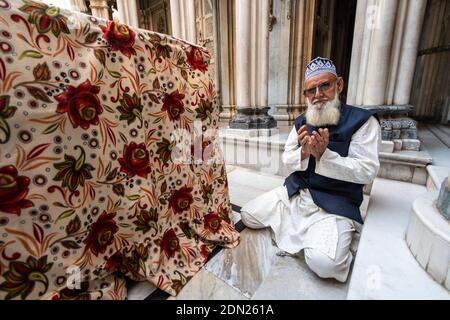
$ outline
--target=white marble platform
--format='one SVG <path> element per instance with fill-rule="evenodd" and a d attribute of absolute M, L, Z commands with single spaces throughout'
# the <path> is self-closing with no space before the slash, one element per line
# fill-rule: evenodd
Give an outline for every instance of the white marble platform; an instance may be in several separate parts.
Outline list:
<path fill-rule="evenodd" d="M 411 252 L 424 270 L 433 277 L 434 280 L 445 287 L 450 291 L 450 221 L 445 218 L 437 209 L 435 205 L 438 195 L 438 191 L 430 192 L 419 198 L 414 201 L 409 224 L 406 235 L 406 241 Z"/>
<path fill-rule="evenodd" d="M 405 239 L 405 234 L 409 219 L 412 202 L 426 192 L 426 188 L 420 185 L 382 179 L 375 179 L 368 210 L 368 214 L 362 234 L 349 286 L 347 299 L 450 299 L 450 293 L 436 282 L 424 271 L 408 249 Z"/>

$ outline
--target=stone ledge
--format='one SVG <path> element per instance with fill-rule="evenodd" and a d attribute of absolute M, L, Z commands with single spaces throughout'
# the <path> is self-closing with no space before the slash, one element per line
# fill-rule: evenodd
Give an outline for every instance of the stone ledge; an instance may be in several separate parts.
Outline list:
<path fill-rule="evenodd" d="M 397 163 L 417 166 L 424 167 L 432 163 L 432 159 L 430 155 L 427 151 L 399 151 L 394 153 L 390 153 L 380 152 L 379 155 L 380 162 Z"/>
<path fill-rule="evenodd" d="M 230 137 L 248 138 L 263 137 L 267 137 L 271 136 L 276 133 L 276 130 L 272 129 L 234 129 L 229 128 L 225 129 L 225 136 Z"/>
<path fill-rule="evenodd" d="M 422 267 L 437 282 L 450 290 L 450 222 L 445 219 L 438 211 L 435 206 L 437 196 L 437 192 L 432 192 L 414 201 L 412 213 L 406 235 L 406 242 L 411 252 Z"/>
<path fill-rule="evenodd" d="M 282 155 L 288 135 L 285 130 L 280 130 L 279 133 L 271 136 L 250 137 L 228 134 L 226 129 L 221 129 L 220 134 L 220 141 L 223 153 L 228 164 L 238 165 L 244 167 L 255 170 L 282 176 L 287 176 L 289 173 L 286 167 L 282 162 Z M 431 163 L 432 159 L 427 151 L 404 151 L 384 152 L 379 152 L 380 166 L 378 177 L 394 180 L 415 183 L 415 184 L 426 185 L 427 181 L 427 172 L 425 167 Z M 389 151 L 393 148 L 393 142 L 383 144 L 389 145 Z"/>
<path fill-rule="evenodd" d="M 422 185 L 427 185 L 427 175 L 426 166 L 432 162 L 432 159 L 428 152 L 424 151 L 400 151 L 392 153 L 379 152 L 380 168 L 378 173 L 378 177 Z"/>
<path fill-rule="evenodd" d="M 450 171 L 450 168 L 448 167 L 429 165 L 427 168 L 428 177 L 427 182 L 427 190 L 430 191 L 435 191 L 439 189 L 443 181 L 448 175 Z"/>

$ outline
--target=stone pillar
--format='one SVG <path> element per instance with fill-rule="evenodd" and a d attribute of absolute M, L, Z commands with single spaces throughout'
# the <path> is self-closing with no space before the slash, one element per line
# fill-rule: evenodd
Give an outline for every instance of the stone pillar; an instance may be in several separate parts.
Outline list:
<path fill-rule="evenodd" d="M 230 123 L 230 129 L 268 129 L 276 127 L 276 122 L 274 118 L 268 114 L 267 96 L 268 84 L 268 45 L 269 9 L 268 0 L 236 0 L 236 35 L 240 35 L 236 39 L 236 102 L 237 114 Z"/>
<path fill-rule="evenodd" d="M 256 105 L 264 107 L 268 106 L 268 100 L 269 60 L 269 0 L 265 0 L 260 2 L 260 8 L 261 12 L 259 13 L 258 30 L 260 34 L 259 41 L 254 49 L 259 56 L 259 65 L 260 69 L 259 76 L 260 83 L 256 85 L 258 90 L 256 100 Z"/>
<path fill-rule="evenodd" d="M 170 0 L 171 19 L 173 36 L 196 44 L 195 19 L 195 13 L 194 0 Z"/>
<path fill-rule="evenodd" d="M 181 0 L 184 6 L 184 15 L 186 19 L 185 21 L 186 29 L 186 40 L 195 43 L 197 42 L 196 35 L 196 22 L 195 9 L 194 0 Z"/>
<path fill-rule="evenodd" d="M 382 119 L 382 128 L 383 140 L 408 139 L 417 139 L 417 123 L 406 116 L 413 108 L 410 104 L 410 96 L 423 20 L 427 0 L 358 0 L 357 9 L 347 100 L 348 103 L 377 111 Z"/>
<path fill-rule="evenodd" d="M 236 0 L 236 34 L 240 36 L 236 38 L 236 80 L 237 84 L 236 97 L 238 108 L 249 107 L 251 106 L 250 92 L 251 88 L 251 58 L 252 54 L 250 45 L 251 31 L 252 18 L 251 14 L 252 0 Z"/>
<path fill-rule="evenodd" d="M 403 35 L 402 48 L 400 61 L 401 61 L 398 71 L 398 77 L 396 83 L 394 98 L 394 104 L 403 105 L 410 103 L 410 97 L 417 57 L 418 49 L 424 17 L 426 6 L 426 0 L 410 0 L 408 3 L 407 19 L 405 25 L 405 31 Z"/>
<path fill-rule="evenodd" d="M 269 101 L 271 108 L 271 113 L 277 121 L 279 126 L 288 126 L 302 112 L 306 109 L 306 103 L 302 94 L 302 90 L 304 79 L 304 71 L 308 62 L 311 60 L 313 47 L 312 45 L 314 25 L 315 7 L 315 0 L 289 1 L 273 0 L 273 16 L 277 19 L 270 34 Z"/>
<path fill-rule="evenodd" d="M 384 105 L 386 98 L 386 86 L 389 74 L 390 59 L 395 20 L 398 5 L 398 1 L 394 0 L 381 0 L 378 4 L 375 17 L 376 25 L 372 33 L 371 49 L 369 52 L 368 64 L 364 92 L 364 105 Z"/>
<path fill-rule="evenodd" d="M 132 27 L 139 28 L 138 9 L 136 1 L 137 0 L 117 0 L 117 6 L 119 17 L 120 22 L 121 22 L 128 25 Z"/>
<path fill-rule="evenodd" d="M 88 10 L 87 6 L 85 2 L 85 0 L 70 0 L 70 5 L 72 9 L 72 10 L 82 12 L 87 12 Z"/>
<path fill-rule="evenodd" d="M 179 38 L 183 37 L 182 36 L 182 24 L 181 19 L 180 4 L 179 0 L 170 0 L 170 11 L 171 15 L 172 35 Z"/>
<path fill-rule="evenodd" d="M 235 98 L 235 66 L 234 45 L 235 41 L 234 26 L 234 1 L 218 1 L 218 42 L 220 70 L 218 83 L 221 101 L 222 110 L 220 114 L 220 119 L 228 124 L 229 120 L 233 118 L 235 114 L 236 101 Z"/>
<path fill-rule="evenodd" d="M 109 8 L 107 2 L 107 0 L 91 0 L 90 2 L 90 6 L 92 13 L 92 15 L 96 17 L 105 19 L 109 20 Z"/>

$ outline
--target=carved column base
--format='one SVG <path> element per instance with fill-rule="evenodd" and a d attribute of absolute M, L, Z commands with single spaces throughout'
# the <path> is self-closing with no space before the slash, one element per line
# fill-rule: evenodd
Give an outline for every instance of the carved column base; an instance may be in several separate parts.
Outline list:
<path fill-rule="evenodd" d="M 272 115 L 271 117 L 268 113 L 269 107 L 265 107 L 263 108 L 238 108 L 236 116 L 231 120 L 229 125 L 230 129 L 268 129 L 275 128 L 278 124 Z"/>
<path fill-rule="evenodd" d="M 221 123 L 222 122 L 227 122 L 227 123 L 232 119 L 233 119 L 236 113 L 236 106 L 234 105 L 222 105 L 221 107 L 221 111 L 219 115 Z"/>
<path fill-rule="evenodd" d="M 392 105 L 387 106 L 383 105 L 381 106 L 360 106 L 362 108 L 377 112 L 380 118 L 382 133 L 382 140 L 387 141 L 392 141 L 399 143 L 403 142 L 402 150 L 411 150 L 418 151 L 420 148 L 420 142 L 418 139 L 417 121 L 413 120 L 407 116 L 413 110 L 413 106 L 409 105 L 400 105 L 402 106 Z"/>

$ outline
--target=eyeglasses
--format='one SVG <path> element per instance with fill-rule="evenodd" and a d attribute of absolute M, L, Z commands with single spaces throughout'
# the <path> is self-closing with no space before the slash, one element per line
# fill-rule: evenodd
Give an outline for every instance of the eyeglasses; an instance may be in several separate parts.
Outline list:
<path fill-rule="evenodd" d="M 312 88 L 306 89 L 303 92 L 304 96 L 311 98 L 315 96 L 317 92 L 317 88 L 321 93 L 327 91 L 328 91 L 337 80 L 333 80 L 322 83 L 318 86 Z"/>

